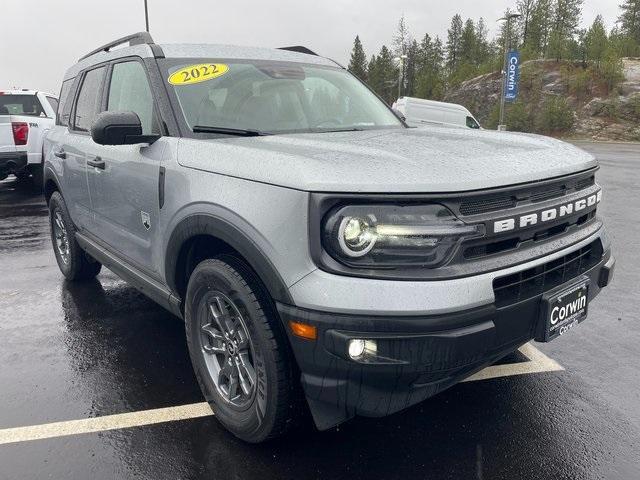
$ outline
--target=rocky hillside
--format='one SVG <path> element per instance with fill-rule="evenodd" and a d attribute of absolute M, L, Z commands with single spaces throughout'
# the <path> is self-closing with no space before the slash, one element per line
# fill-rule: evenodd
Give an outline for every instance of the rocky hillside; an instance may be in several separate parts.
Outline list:
<path fill-rule="evenodd" d="M 585 69 L 576 64 L 546 60 L 529 61 L 522 64 L 520 96 L 518 102 L 507 106 L 507 124 L 510 130 L 526 131 L 553 134 L 558 136 L 599 140 L 640 141 L 640 59 L 623 59 L 623 78 L 619 78 L 614 85 L 608 85 L 597 76 L 593 68 Z M 491 73 L 468 80 L 447 94 L 445 101 L 463 104 L 473 112 L 485 127 L 494 128 L 497 123 L 501 85 L 499 73 Z"/>

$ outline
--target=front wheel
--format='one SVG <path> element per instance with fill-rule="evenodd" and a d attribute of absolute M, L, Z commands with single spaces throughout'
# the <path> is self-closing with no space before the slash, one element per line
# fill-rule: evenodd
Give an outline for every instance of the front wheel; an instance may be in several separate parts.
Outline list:
<path fill-rule="evenodd" d="M 281 435 L 301 416 L 299 388 L 294 377 L 294 367 L 285 336 L 268 294 L 255 274 L 241 259 L 226 255 L 202 261 L 191 274 L 187 290 L 185 310 L 187 340 L 194 370 L 203 393 L 220 422 L 233 434 L 248 442 L 256 443 Z"/>

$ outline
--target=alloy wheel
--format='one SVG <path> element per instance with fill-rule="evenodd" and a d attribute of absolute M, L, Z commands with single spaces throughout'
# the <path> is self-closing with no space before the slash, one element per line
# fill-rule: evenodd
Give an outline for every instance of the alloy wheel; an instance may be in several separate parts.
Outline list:
<path fill-rule="evenodd" d="M 253 362 L 253 348 L 244 318 L 232 300 L 222 293 L 216 291 L 207 295 L 204 304 L 205 309 L 201 310 L 201 322 L 200 339 L 201 349 L 209 374 L 218 392 L 225 402 L 239 409 L 244 408 L 251 403 L 256 391 L 257 377 Z"/>
<path fill-rule="evenodd" d="M 69 242 L 68 233 L 60 211 L 56 210 L 53 217 L 52 227 L 57 250 L 60 258 L 64 264 L 68 264 L 70 252 L 69 249 Z"/>

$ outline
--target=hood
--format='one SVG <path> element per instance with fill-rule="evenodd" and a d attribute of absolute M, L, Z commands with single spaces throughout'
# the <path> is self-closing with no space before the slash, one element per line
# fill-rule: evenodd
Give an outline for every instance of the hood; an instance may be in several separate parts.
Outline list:
<path fill-rule="evenodd" d="M 308 191 L 334 192 L 401 193 L 431 193 L 465 191 L 504 186 L 541 180 L 573 173 L 597 166 L 594 157 L 572 145 L 548 137 L 492 131 L 435 127 L 416 129 L 392 129 L 352 132 L 277 135 L 261 137 L 238 137 L 207 140 L 181 139 L 178 152 L 179 163 L 184 166 L 226 175 Z"/>

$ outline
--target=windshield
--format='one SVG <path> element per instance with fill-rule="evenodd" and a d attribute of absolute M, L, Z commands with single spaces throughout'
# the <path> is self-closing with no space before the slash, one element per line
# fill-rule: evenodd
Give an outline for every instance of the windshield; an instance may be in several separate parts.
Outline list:
<path fill-rule="evenodd" d="M 227 133 L 237 132 L 254 133 L 298 133 L 402 127 L 401 123 L 384 103 L 380 100 L 365 86 L 348 72 L 338 68 L 287 62 L 200 60 L 174 60 L 164 60 L 166 81 L 173 88 L 188 127 L 194 132 Z"/>

